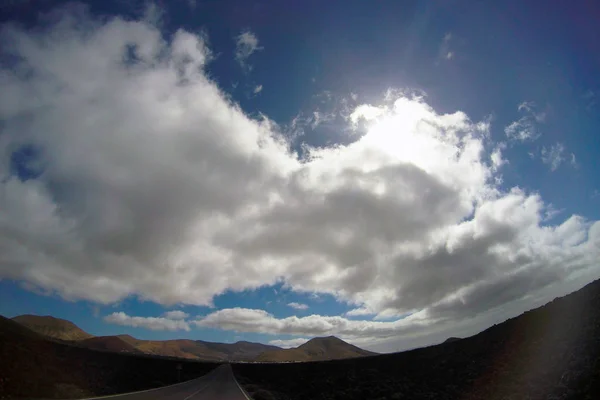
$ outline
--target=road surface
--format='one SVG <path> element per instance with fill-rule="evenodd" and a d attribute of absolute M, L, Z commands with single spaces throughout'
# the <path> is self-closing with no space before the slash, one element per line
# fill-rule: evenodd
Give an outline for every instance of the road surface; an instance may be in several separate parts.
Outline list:
<path fill-rule="evenodd" d="M 109 396 L 92 398 L 87 400 L 99 399 L 114 400 L 203 400 L 249 400 L 236 381 L 231 368 L 230 364 L 223 364 L 211 372 L 199 378 L 178 384 L 160 388 L 126 394 Z"/>

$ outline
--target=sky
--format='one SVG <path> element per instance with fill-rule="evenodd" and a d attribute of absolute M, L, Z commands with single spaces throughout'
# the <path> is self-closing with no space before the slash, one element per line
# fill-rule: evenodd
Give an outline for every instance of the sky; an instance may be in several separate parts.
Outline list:
<path fill-rule="evenodd" d="M 465 337 L 571 292 L 600 277 L 600 78 L 599 3 L 580 0 L 567 2 L 391 1 L 124 1 L 72 2 L 11 0 L 1 5 L 0 92 L 0 314 L 9 317 L 27 313 L 67 318 L 94 335 L 130 334 L 141 339 L 187 338 L 223 342 L 246 340 L 291 347 L 317 336 L 334 335 L 371 351 L 390 352 L 438 343 L 451 336 Z"/>

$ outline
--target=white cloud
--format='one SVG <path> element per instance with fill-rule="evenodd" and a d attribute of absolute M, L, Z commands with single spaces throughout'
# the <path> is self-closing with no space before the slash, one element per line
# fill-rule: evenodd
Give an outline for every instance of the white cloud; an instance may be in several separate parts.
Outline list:
<path fill-rule="evenodd" d="M 263 88 L 263 86 L 262 85 L 258 85 L 254 87 L 253 92 L 255 95 L 261 92 Z"/>
<path fill-rule="evenodd" d="M 567 163 L 574 168 L 578 167 L 577 159 L 574 153 L 566 154 L 567 152 L 565 147 L 562 143 L 558 142 L 549 147 L 543 146 L 541 152 L 541 159 L 543 163 L 548 165 L 552 171 L 557 170 L 563 163 Z"/>
<path fill-rule="evenodd" d="M 505 134 L 510 140 L 523 142 L 534 141 L 540 137 L 541 135 L 538 130 L 538 125 L 546 121 L 547 113 L 545 112 L 538 112 L 536 104 L 530 101 L 524 101 L 518 105 L 517 110 L 525 115 L 512 123 L 505 127 Z"/>
<path fill-rule="evenodd" d="M 376 313 L 368 309 L 364 308 L 355 308 L 345 313 L 346 316 L 360 316 L 371 315 L 376 314 Z"/>
<path fill-rule="evenodd" d="M 498 170 L 501 166 L 507 163 L 507 161 L 506 160 L 502 158 L 502 151 L 506 149 L 506 144 L 502 142 L 500 142 L 492 152 L 490 156 L 491 163 L 492 169 L 494 172 Z"/>
<path fill-rule="evenodd" d="M 180 310 L 173 310 L 164 313 L 162 317 L 173 320 L 183 320 L 189 317 L 189 314 Z"/>
<path fill-rule="evenodd" d="M 284 318 L 277 318 L 263 310 L 239 308 L 230 308 L 216 311 L 192 323 L 200 327 L 217 328 L 239 332 L 248 332 L 268 334 L 282 334 L 312 336 L 310 337 L 336 335 L 349 339 L 362 337 L 387 338 L 409 331 L 416 331 L 426 326 L 429 322 L 424 320 L 422 315 L 415 314 L 404 319 L 392 322 L 374 321 L 351 320 L 338 316 L 330 316 L 312 315 L 304 317 L 295 316 Z"/>
<path fill-rule="evenodd" d="M 541 158 L 543 163 L 550 166 L 551 171 L 555 171 L 565 160 L 564 151 L 565 153 L 565 146 L 561 143 L 555 143 L 549 148 L 543 147 L 541 151 Z M 574 156 L 570 159 L 574 162 Z"/>
<path fill-rule="evenodd" d="M 311 124 L 311 128 L 314 129 L 319 126 L 323 124 L 331 122 L 335 120 L 337 116 L 335 112 L 326 112 L 314 111 L 313 114 L 312 118 L 310 122 Z"/>
<path fill-rule="evenodd" d="M 172 319 L 165 317 L 148 317 L 130 316 L 123 312 L 115 312 L 104 317 L 104 321 L 114 324 L 139 328 L 144 328 L 157 331 L 165 331 L 163 330 L 174 331 L 181 330 L 190 331 L 190 326 L 186 321 L 179 319 Z"/>
<path fill-rule="evenodd" d="M 258 38 L 255 34 L 250 31 L 244 31 L 235 38 L 236 42 L 236 46 L 235 57 L 238 62 L 244 69 L 250 70 L 253 68 L 247 64 L 247 59 L 254 53 L 263 49 L 263 48 L 259 46 L 259 42 Z"/>
<path fill-rule="evenodd" d="M 308 305 L 300 303 L 294 302 L 292 302 L 287 304 L 288 306 L 297 310 L 306 310 L 309 308 Z"/>
<path fill-rule="evenodd" d="M 349 118 L 351 122 L 355 125 L 361 120 L 370 121 L 374 120 L 385 113 L 387 109 L 370 105 L 365 104 L 359 106 L 350 114 Z"/>
<path fill-rule="evenodd" d="M 527 113 L 533 117 L 537 122 L 545 122 L 547 116 L 547 112 L 537 112 L 537 106 L 534 102 L 530 101 L 524 101 L 517 106 L 518 111 Z"/>
<path fill-rule="evenodd" d="M 141 19 L 144 22 L 151 25 L 162 29 L 164 25 L 165 13 L 165 9 L 156 2 L 152 1 L 146 1 L 143 5 Z M 74 2 L 71 7 L 78 8 L 83 11 L 85 6 L 80 3 Z"/>
<path fill-rule="evenodd" d="M 405 350 L 440 342 L 451 336 L 465 337 L 472 335 L 493 324 L 533 308 L 553 299 L 556 292 L 547 291 L 542 295 L 508 302 L 491 310 L 484 314 L 474 314 L 459 321 L 454 320 L 455 315 L 443 316 L 440 311 L 449 305 L 449 302 L 441 302 L 430 309 L 421 311 L 401 319 L 389 321 L 352 320 L 339 316 L 329 316 L 313 315 L 302 317 L 277 318 L 264 310 L 237 308 L 219 310 L 191 323 L 202 328 L 208 327 L 237 332 L 301 336 L 302 338 L 288 340 L 284 339 L 269 340 L 269 344 L 285 347 L 296 347 L 307 341 L 309 337 L 334 335 L 350 343 L 370 350 L 387 352 Z M 500 292 L 506 291 L 508 299 L 513 294 L 510 286 L 515 280 L 504 280 L 504 285 Z M 495 285 L 491 285 L 484 290 L 490 289 Z M 459 298 L 450 301 L 463 301 Z"/>
<path fill-rule="evenodd" d="M 48 32 L 31 32 L 8 26 L 1 36 L 24 75 L 4 67 L 0 72 L 0 117 L 4 122 L 0 141 L 0 278 L 19 280 L 70 299 L 84 299 L 100 303 L 113 303 L 132 296 L 162 304 L 211 305 L 215 295 L 281 283 L 293 291 L 329 294 L 355 308 L 371 310 L 379 319 L 417 313 L 399 322 L 359 321 L 313 316 L 300 321 L 282 320 L 250 310 L 262 326 L 303 336 L 336 331 L 357 341 L 387 338 L 401 332 L 429 338 L 456 330 L 478 315 L 487 315 L 486 323 L 496 322 L 494 310 L 522 300 L 525 309 L 542 289 L 555 293 L 598 275 L 600 224 L 574 216 L 552 226 L 544 221 L 547 206 L 540 196 L 519 189 L 503 190 L 498 184 L 501 155 L 489 141 L 489 123 L 474 122 L 462 111 L 440 115 L 423 98 L 389 90 L 383 105 L 370 105 L 377 114 L 365 132 L 349 144 L 317 149 L 305 143 L 305 157 L 300 160 L 272 121 L 251 119 L 203 73 L 210 56 L 203 38 L 181 30 L 168 40 L 150 23 L 115 19 L 99 22 L 68 14 Z M 25 143 L 40 149 L 41 177 L 21 182 L 10 169 L 11 152 Z M 229 321 L 224 314 L 210 314 L 200 323 L 237 327 L 243 322 L 252 329 L 266 329 L 243 321 Z M 137 318 L 118 313 L 110 319 L 128 321 Z M 187 322 L 158 318 L 177 325 Z M 129 47 L 136 57 L 127 57 Z"/>
<path fill-rule="evenodd" d="M 448 61 L 452 60 L 455 56 L 455 51 L 451 48 L 451 44 L 454 40 L 452 33 L 446 33 L 442 39 L 439 50 L 439 58 Z"/>
<path fill-rule="evenodd" d="M 272 340 L 268 342 L 269 344 L 280 347 L 285 348 L 295 348 L 309 341 L 311 339 L 307 338 L 295 338 L 293 339 L 282 339 Z"/>
<path fill-rule="evenodd" d="M 518 120 L 513 122 L 505 127 L 505 133 L 509 139 L 524 142 L 528 141 L 532 141 L 538 139 L 540 135 L 535 125 L 529 117 L 523 117 Z"/>
<path fill-rule="evenodd" d="M 322 125 L 335 122 L 338 117 L 338 110 L 326 111 L 321 111 L 318 109 L 309 114 L 300 113 L 295 116 L 287 127 L 286 136 L 292 140 L 303 136 L 307 128 L 313 130 Z"/>

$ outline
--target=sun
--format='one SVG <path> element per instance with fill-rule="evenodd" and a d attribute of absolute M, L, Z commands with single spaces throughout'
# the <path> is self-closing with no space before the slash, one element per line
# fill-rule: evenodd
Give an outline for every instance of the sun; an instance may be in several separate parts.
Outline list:
<path fill-rule="evenodd" d="M 371 113 L 371 115 L 377 115 L 367 122 L 367 131 L 359 141 L 359 145 L 371 151 L 375 151 L 388 162 L 411 164 L 430 172 L 438 165 L 442 158 L 448 157 L 454 152 L 447 143 L 443 141 L 438 127 L 431 123 L 430 112 L 425 105 L 417 102 L 400 99 L 395 103 L 393 108 L 383 110 L 379 114 Z"/>

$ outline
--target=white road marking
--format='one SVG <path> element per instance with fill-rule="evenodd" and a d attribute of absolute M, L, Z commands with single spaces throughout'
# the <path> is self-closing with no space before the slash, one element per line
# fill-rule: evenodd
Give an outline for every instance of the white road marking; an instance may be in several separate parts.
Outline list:
<path fill-rule="evenodd" d="M 235 376 L 232 370 L 232 375 L 235 382 L 238 387 L 244 396 L 247 400 L 252 400 L 241 386 L 235 377 Z"/>
<path fill-rule="evenodd" d="M 201 388 L 195 392 L 184 398 L 183 400 L 187 400 L 205 389 L 213 383 L 214 383 L 214 375 L 212 379 L 212 380 L 208 382 Z M 223 366 L 219 366 L 214 370 L 212 371 L 214 372 L 221 368 L 223 368 Z"/>
<path fill-rule="evenodd" d="M 206 384 L 201 388 L 199 390 L 184 398 L 183 400 L 187 400 L 189 399 L 198 393 L 203 390 L 210 385 L 210 384 L 214 382 L 212 381 Z"/>
<path fill-rule="evenodd" d="M 160 387 L 132 392 L 104 396 L 88 398 L 80 399 L 78 400 L 94 400 L 110 398 L 124 396 L 132 395 L 149 392 L 156 391 L 164 389 L 176 387 L 181 385 L 188 384 L 194 381 L 203 379 L 214 373 L 218 367 L 208 373 L 200 377 L 189 380 L 175 384 Z M 184 399 L 185 400 L 188 398 Z"/>
<path fill-rule="evenodd" d="M 123 393 L 119 394 L 111 395 L 96 397 L 80 399 L 78 400 L 93 400 L 109 398 L 116 397 L 132 395 L 142 393 L 160 390 L 170 388 L 189 383 L 193 381 L 202 379 L 207 375 L 201 376 L 203 377 L 196 378 L 175 384 L 149 389 L 139 391 Z"/>
<path fill-rule="evenodd" d="M 215 369 L 204 376 L 183 382 L 167 386 L 139 391 L 105 396 L 82 399 L 79 400 L 96 400 L 116 397 L 132 395 L 166 389 L 189 383 L 206 378 L 210 375 L 213 375 L 211 380 L 204 385 L 199 389 L 193 393 L 182 399 L 183 400 L 188 400 L 208 387 L 214 383 L 215 377 L 215 373 L 219 368 L 223 368 L 223 366 L 220 366 Z M 234 381 L 244 396 L 248 400 L 252 400 L 246 393 L 237 381 L 232 370 L 231 373 Z"/>

